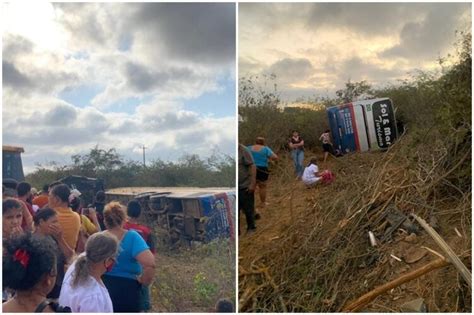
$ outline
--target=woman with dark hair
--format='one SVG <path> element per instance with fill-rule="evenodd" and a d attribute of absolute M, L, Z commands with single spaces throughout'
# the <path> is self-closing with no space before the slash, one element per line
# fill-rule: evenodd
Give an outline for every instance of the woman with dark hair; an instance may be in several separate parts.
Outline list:
<path fill-rule="evenodd" d="M 105 204 L 106 196 L 104 191 L 100 190 L 96 194 L 93 208 L 95 209 L 100 227 L 102 231 L 106 229 L 105 225 L 104 224 L 104 215 L 103 215 Z"/>
<path fill-rule="evenodd" d="M 96 233 L 87 240 L 85 247 L 85 253 L 81 254 L 73 264 L 69 268 L 65 275 L 59 299 L 59 303 L 70 306 L 73 312 L 110 313 L 114 311 L 110 296 L 101 278 L 104 273 L 111 270 L 114 264 L 118 249 L 118 239 L 109 233 Z"/>
<path fill-rule="evenodd" d="M 40 236 L 27 233 L 9 240 L 4 244 L 3 265 L 3 286 L 15 291 L 14 297 L 6 302 L 2 306 L 2 311 L 7 313 L 14 312 L 22 312 L 26 313 L 37 312 L 68 312 L 57 304 L 47 300 L 47 295 L 51 290 L 55 283 L 57 274 L 56 265 L 56 255 L 51 240 Z"/>
<path fill-rule="evenodd" d="M 323 145 L 324 158 L 324 162 L 326 162 L 328 154 L 330 153 L 333 154 L 333 146 L 330 140 L 330 130 L 328 129 L 324 131 L 324 133 L 320 136 L 319 140 L 322 141 Z"/>
<path fill-rule="evenodd" d="M 106 205 L 104 211 L 104 222 L 107 229 L 106 233 L 113 235 L 119 240 L 120 244 L 119 254 L 117 258 L 117 263 L 112 270 L 106 273 L 103 277 L 104 282 L 109 292 L 113 304 L 114 312 L 140 312 L 142 308 L 141 298 L 142 286 L 147 286 L 152 283 L 154 275 L 155 261 L 154 257 L 146 243 L 139 233 L 134 230 L 124 230 L 126 215 L 124 207 L 118 202 L 111 202 Z"/>
<path fill-rule="evenodd" d="M 22 234 L 23 230 L 21 226 L 23 219 L 23 214 L 24 212 L 22 204 L 17 200 L 13 198 L 5 198 L 2 202 L 2 239 L 4 240 L 9 238 L 12 236 Z"/>
<path fill-rule="evenodd" d="M 311 187 L 317 183 L 321 180 L 321 176 L 319 172 L 319 169 L 317 165 L 317 159 L 316 157 L 312 157 L 309 164 L 308 165 L 305 169 L 302 178 L 303 182 L 307 187 Z"/>
<path fill-rule="evenodd" d="M 301 179 L 303 172 L 304 150 L 304 141 L 299 135 L 298 130 L 297 132 L 296 130 L 292 132 L 292 135 L 289 140 L 289 147 L 291 150 L 291 155 L 294 163 L 295 171 L 296 174 L 298 179 Z"/>
<path fill-rule="evenodd" d="M 35 234 L 47 237 L 54 241 L 55 249 L 55 253 L 57 253 L 57 276 L 55 285 L 52 291 L 46 296 L 49 298 L 57 299 L 60 293 L 61 287 L 65 272 L 65 267 L 74 254 L 74 250 L 69 247 L 64 238 L 63 233 L 58 221 L 56 212 L 50 208 L 42 208 L 34 215 Z"/>
<path fill-rule="evenodd" d="M 269 147 L 265 145 L 265 139 L 262 137 L 257 137 L 254 145 L 248 146 L 248 148 L 252 154 L 255 164 L 257 168 L 256 179 L 256 185 L 259 189 L 260 205 L 264 209 L 266 205 L 266 190 L 267 186 L 266 183 L 269 177 L 268 162 L 273 159 L 274 160 L 278 159 L 278 157 Z"/>

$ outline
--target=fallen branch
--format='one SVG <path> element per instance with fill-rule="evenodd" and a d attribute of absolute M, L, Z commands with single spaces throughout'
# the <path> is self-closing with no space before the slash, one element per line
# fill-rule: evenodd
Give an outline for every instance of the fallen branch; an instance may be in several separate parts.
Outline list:
<path fill-rule="evenodd" d="M 425 230 L 434 240 L 438 244 L 442 250 L 448 257 L 447 257 L 450 261 L 458 270 L 471 289 L 472 285 L 472 276 L 470 272 L 455 253 L 438 233 L 427 223 L 422 219 L 416 215 L 412 213 L 411 215 Z"/>
<path fill-rule="evenodd" d="M 438 259 L 430 263 L 417 269 L 403 275 L 383 285 L 378 287 L 371 291 L 365 294 L 356 300 L 350 303 L 344 307 L 343 312 L 354 312 L 358 311 L 366 305 L 373 301 L 377 297 L 382 294 L 402 284 L 417 278 L 432 271 L 449 265 L 449 261 L 442 259 Z"/>

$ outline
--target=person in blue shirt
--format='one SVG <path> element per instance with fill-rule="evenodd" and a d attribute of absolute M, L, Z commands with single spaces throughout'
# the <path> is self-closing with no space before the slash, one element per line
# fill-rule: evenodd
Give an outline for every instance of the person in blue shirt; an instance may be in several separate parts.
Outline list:
<path fill-rule="evenodd" d="M 268 164 L 270 160 L 275 160 L 279 157 L 267 146 L 265 146 L 265 139 L 262 137 L 257 137 L 254 145 L 248 146 L 254 160 L 255 164 L 257 168 L 256 179 L 257 186 L 259 190 L 259 196 L 262 209 L 267 205 L 266 199 L 267 181 L 269 177 L 269 173 Z M 256 211 L 256 218 L 258 219 L 261 215 Z"/>
<path fill-rule="evenodd" d="M 145 241 L 139 233 L 134 230 L 125 230 L 124 225 L 126 221 L 126 212 L 125 207 L 118 202 L 110 202 L 105 206 L 104 213 L 104 223 L 107 229 L 106 232 L 111 234 L 118 238 L 120 247 L 118 256 L 115 264 L 103 277 L 103 281 L 109 292 L 112 302 L 114 312 L 140 312 L 142 309 L 141 296 L 142 286 L 147 286 L 151 284 L 154 276 L 155 262 L 154 256 Z"/>

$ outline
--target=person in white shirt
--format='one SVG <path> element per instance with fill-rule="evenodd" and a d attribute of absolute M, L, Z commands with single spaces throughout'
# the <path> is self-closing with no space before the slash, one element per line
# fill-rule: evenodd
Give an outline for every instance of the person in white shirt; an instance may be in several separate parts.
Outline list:
<path fill-rule="evenodd" d="M 107 289 L 101 279 L 102 275 L 113 268 L 118 250 L 118 242 L 117 238 L 109 233 L 100 232 L 92 235 L 87 240 L 84 253 L 78 256 L 76 260 L 68 269 L 64 277 L 59 299 L 61 305 L 69 306 L 73 312 L 104 313 L 109 313 L 113 312 L 113 307 L 111 299 Z"/>
<path fill-rule="evenodd" d="M 316 157 L 312 157 L 309 164 L 304 170 L 302 178 L 303 183 L 308 186 L 311 186 L 315 184 L 321 180 L 321 178 L 319 174 L 319 169 L 317 165 L 317 159 Z"/>

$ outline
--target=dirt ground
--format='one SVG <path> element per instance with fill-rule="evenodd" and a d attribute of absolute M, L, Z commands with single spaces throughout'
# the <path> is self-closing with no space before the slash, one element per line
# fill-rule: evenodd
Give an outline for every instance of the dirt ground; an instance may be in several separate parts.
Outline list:
<path fill-rule="evenodd" d="M 235 304 L 235 247 L 234 240 L 226 239 L 217 239 L 207 244 L 195 243 L 172 250 L 164 241 L 159 244 L 156 257 L 156 276 L 151 289 L 152 312 L 213 312 L 216 302 L 221 298 L 228 298 Z M 163 232 L 159 232 L 163 237 L 165 239 Z"/>
<path fill-rule="evenodd" d="M 277 279 L 282 279 L 278 273 L 274 248 L 281 247 L 280 241 L 294 238 L 292 251 L 311 239 L 310 231 L 316 227 L 329 230 L 332 224 L 332 233 L 337 233 L 338 227 L 332 222 L 325 221 L 325 205 L 317 202 L 330 193 L 344 193 L 344 189 L 356 189 L 342 184 L 344 178 L 359 176 L 368 170 L 376 157 L 368 152 L 365 156 L 349 156 L 330 160 L 319 165 L 321 169 L 337 170 L 336 181 L 331 188 L 321 186 L 309 189 L 291 175 L 274 172 L 268 181 L 267 206 L 263 208 L 256 192 L 256 206 L 262 217 L 257 222 L 257 232 L 245 234 L 246 227 L 243 214 L 241 213 L 240 228 L 243 233 L 239 239 L 239 297 L 253 295 L 252 299 L 241 301 L 239 306 L 242 311 L 267 311 L 259 307 L 262 297 L 257 297 L 264 285 L 255 289 L 242 286 L 242 280 L 250 274 L 249 270 L 256 270 L 257 261 L 260 266 L 265 265 L 264 270 L 268 280 L 273 281 L 274 291 L 279 291 L 281 304 L 294 298 L 294 295 L 304 295 L 304 292 L 288 292 L 281 288 L 289 287 L 289 282 L 279 283 Z M 340 285 L 345 288 L 340 292 L 351 292 L 350 296 L 339 295 L 327 300 L 328 308 L 339 312 L 346 303 L 381 285 L 390 281 L 405 273 L 416 269 L 438 258 L 432 251 L 439 252 L 439 248 L 429 235 L 422 231 L 417 235 L 410 237 L 404 230 L 396 230 L 391 241 L 383 244 L 377 248 L 377 262 L 369 266 L 361 266 L 354 270 L 347 270 Z M 423 298 L 429 312 L 465 312 L 471 309 L 471 293 L 466 293 L 466 288 L 462 287 L 459 272 L 451 265 L 432 272 L 389 291 L 379 296 L 362 310 L 366 312 L 400 312 L 402 303 L 419 298 Z M 463 229 L 464 225 L 447 212 L 439 214 L 439 230 L 446 241 L 458 255 L 468 254 L 465 249 L 470 247 L 471 235 L 470 222 L 468 231 Z M 289 159 L 284 159 L 279 164 L 280 169 L 294 170 Z M 317 299 L 324 295 L 312 290 L 307 292 L 308 299 Z M 288 235 L 292 230 L 288 227 L 292 227 L 301 225 L 301 235 Z M 335 216 L 343 218 L 346 208 L 334 209 Z M 297 306 L 293 309 L 316 312 L 322 311 L 317 309 L 307 310 Z M 448 209 L 457 205 L 444 204 L 439 208 Z M 463 260 L 470 270 L 470 260 Z M 320 289 L 323 293 L 326 288 L 317 288 Z M 280 252 L 286 252 L 283 247 Z"/>

